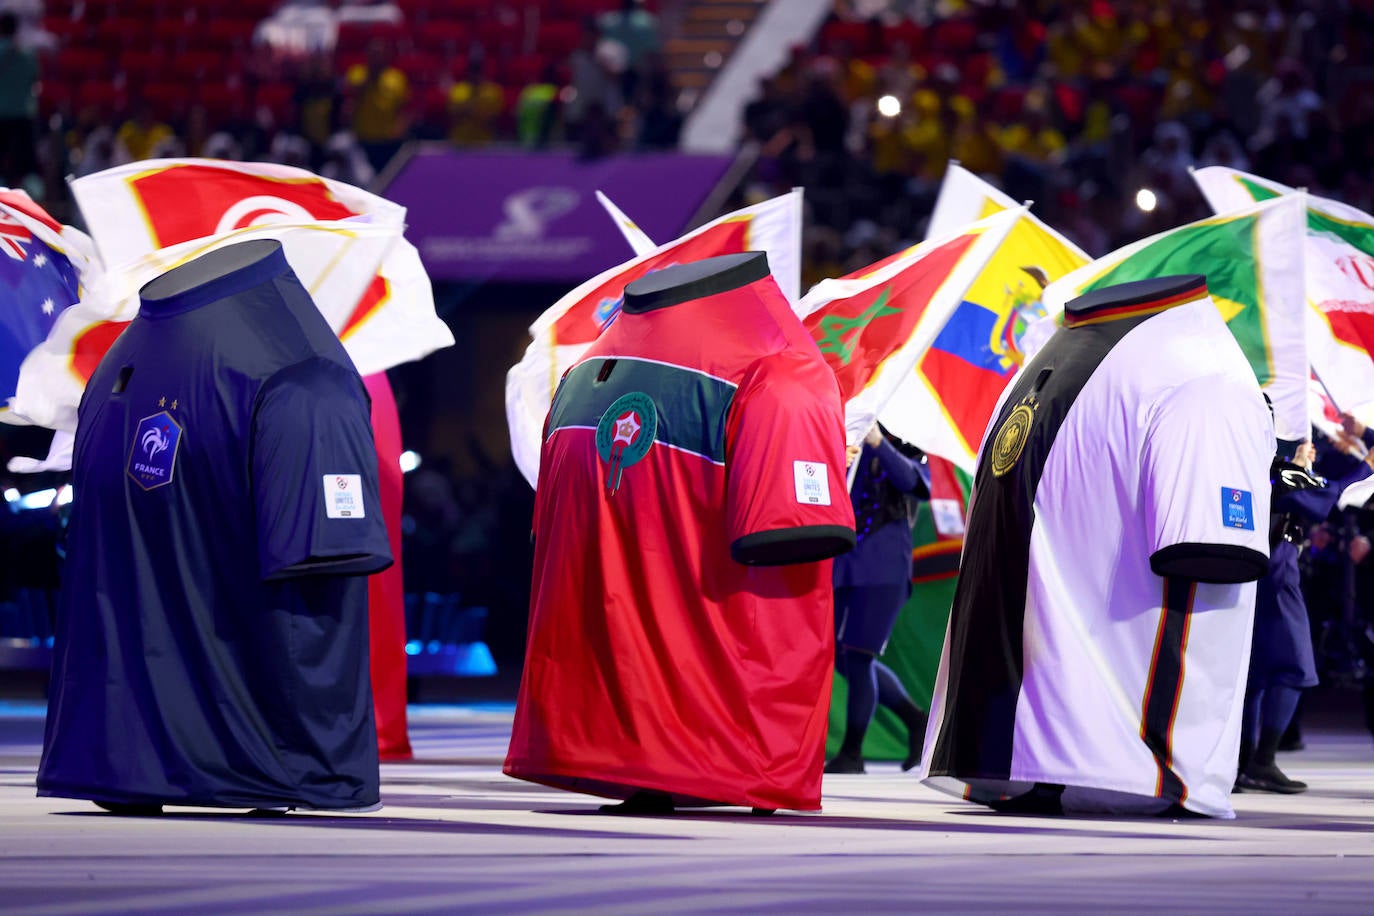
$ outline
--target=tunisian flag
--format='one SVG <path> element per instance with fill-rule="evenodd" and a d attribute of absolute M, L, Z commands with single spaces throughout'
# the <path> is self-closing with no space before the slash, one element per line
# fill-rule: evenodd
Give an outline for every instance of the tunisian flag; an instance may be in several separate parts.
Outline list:
<path fill-rule="evenodd" d="M 118 266 L 163 248 L 244 229 L 283 223 L 328 222 L 364 218 L 366 222 L 404 229 L 405 208 L 355 187 L 288 166 L 186 158 L 140 161 L 73 180 L 71 187 L 106 267 Z M 430 284 L 414 247 L 402 238 L 392 247 L 348 318 L 336 330 L 361 374 L 367 375 L 419 358 L 455 342 L 447 326 L 436 316 Z"/>

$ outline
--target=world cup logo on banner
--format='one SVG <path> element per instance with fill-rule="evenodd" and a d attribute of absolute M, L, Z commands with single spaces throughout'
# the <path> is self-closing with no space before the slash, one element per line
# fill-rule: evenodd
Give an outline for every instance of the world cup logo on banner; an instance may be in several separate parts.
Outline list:
<path fill-rule="evenodd" d="M 631 392 L 619 398 L 610 405 L 599 420 L 596 432 L 596 444 L 600 457 L 610 465 L 605 486 L 610 495 L 618 491 L 623 471 L 644 458 L 654 443 L 658 420 L 656 407 L 652 397 L 642 392 Z"/>

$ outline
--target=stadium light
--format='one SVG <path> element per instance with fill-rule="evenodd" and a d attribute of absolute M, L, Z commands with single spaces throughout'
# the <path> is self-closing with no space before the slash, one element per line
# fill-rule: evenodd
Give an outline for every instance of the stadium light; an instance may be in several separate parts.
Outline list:
<path fill-rule="evenodd" d="M 900 100 L 891 94 L 887 94 L 880 97 L 877 101 L 877 107 L 879 114 L 885 117 L 891 118 L 895 117 L 901 113 L 902 108 Z"/>
<path fill-rule="evenodd" d="M 408 473 L 418 468 L 422 462 L 421 458 L 415 451 L 407 450 L 402 452 L 399 458 L 399 465 L 403 473 Z"/>
<path fill-rule="evenodd" d="M 1140 210 L 1147 213 L 1155 210 L 1158 203 L 1157 195 L 1151 190 L 1147 188 L 1141 188 L 1137 193 L 1135 199 L 1135 203 Z"/>
<path fill-rule="evenodd" d="M 55 487 L 26 493 L 18 499 L 18 506 L 22 509 L 40 509 L 50 507 L 57 494 Z"/>

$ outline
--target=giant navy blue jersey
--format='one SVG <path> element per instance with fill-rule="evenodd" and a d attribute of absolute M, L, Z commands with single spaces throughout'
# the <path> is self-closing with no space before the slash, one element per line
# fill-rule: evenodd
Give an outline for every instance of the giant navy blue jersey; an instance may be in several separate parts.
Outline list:
<path fill-rule="evenodd" d="M 344 808 L 374 805 L 379 799 L 377 751 L 369 679 L 366 575 L 392 562 L 378 498 L 377 465 L 365 389 L 351 362 L 273 242 L 251 242 L 217 251 L 166 274 L 143 289 L 140 313 L 103 359 L 81 401 L 74 457 L 74 499 L 43 755 L 38 776 L 39 794 L 109 801 L 223 806 Z"/>

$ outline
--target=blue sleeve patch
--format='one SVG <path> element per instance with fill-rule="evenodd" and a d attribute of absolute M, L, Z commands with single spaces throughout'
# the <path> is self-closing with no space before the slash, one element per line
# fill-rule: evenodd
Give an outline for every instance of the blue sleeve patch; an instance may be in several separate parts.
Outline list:
<path fill-rule="evenodd" d="M 1255 531 L 1252 496 L 1251 492 L 1245 490 L 1223 487 L 1221 491 L 1222 508 L 1222 522 L 1225 527 Z"/>

